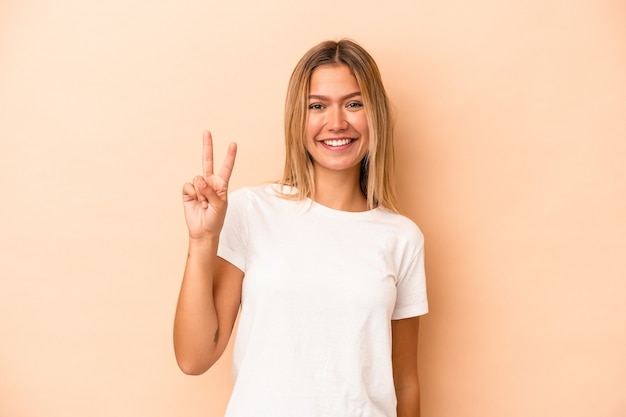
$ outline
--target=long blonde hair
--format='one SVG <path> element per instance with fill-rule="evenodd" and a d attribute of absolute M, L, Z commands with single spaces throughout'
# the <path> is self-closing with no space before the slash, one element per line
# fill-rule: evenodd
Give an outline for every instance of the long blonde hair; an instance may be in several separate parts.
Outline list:
<path fill-rule="evenodd" d="M 295 187 L 296 193 L 291 198 L 302 199 L 312 196 L 315 189 L 313 166 L 311 159 L 305 147 L 305 128 L 307 120 L 309 87 L 312 74 L 317 67 L 328 65 L 346 65 L 355 77 L 361 90 L 369 128 L 369 151 L 361 163 L 360 185 L 369 209 L 380 205 L 397 212 L 397 207 L 393 177 L 394 173 L 393 122 L 389 103 L 377 65 L 368 52 L 352 40 L 343 39 L 339 41 L 325 41 L 313 47 L 300 59 L 293 72 L 289 81 L 285 106 L 285 133 L 286 155 L 284 171 L 280 184 Z"/>

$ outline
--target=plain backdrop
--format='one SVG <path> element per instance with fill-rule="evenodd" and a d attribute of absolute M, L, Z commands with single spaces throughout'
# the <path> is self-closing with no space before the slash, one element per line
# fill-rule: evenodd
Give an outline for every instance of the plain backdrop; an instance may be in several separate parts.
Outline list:
<path fill-rule="evenodd" d="M 403 0 L 348 2 L 339 0 L 250 2 L 113 0 L 5 0 L 0 3 L 0 413 L 1 417 L 53 417 L 222 416 L 231 387 L 229 355 L 202 377 L 185 376 L 177 369 L 172 348 L 172 321 L 188 244 L 181 205 L 181 185 L 200 172 L 201 131 L 212 129 L 220 162 L 229 141 L 240 144 L 231 188 L 277 179 L 283 167 L 282 109 L 288 78 L 300 55 L 320 40 L 353 37 L 377 59 L 397 116 L 398 183 L 403 212 L 419 224 L 426 237 L 426 259 L 431 312 L 422 320 L 419 357 L 424 417 L 625 417 L 626 409 L 626 5 L 622 0 L 515 0 L 511 1 Z"/>

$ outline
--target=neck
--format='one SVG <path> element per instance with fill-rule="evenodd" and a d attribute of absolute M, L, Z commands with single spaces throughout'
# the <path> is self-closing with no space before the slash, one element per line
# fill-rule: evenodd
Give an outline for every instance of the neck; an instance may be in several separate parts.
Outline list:
<path fill-rule="evenodd" d="M 312 199 L 316 202 L 332 209 L 351 212 L 367 211 L 367 201 L 360 188 L 360 172 L 356 170 L 340 173 L 336 172 L 328 173 L 321 170 L 315 170 L 315 190 Z"/>

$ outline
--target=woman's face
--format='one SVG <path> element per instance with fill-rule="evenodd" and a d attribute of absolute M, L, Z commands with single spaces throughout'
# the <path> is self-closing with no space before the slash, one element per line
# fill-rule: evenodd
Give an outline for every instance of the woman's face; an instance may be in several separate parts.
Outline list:
<path fill-rule="evenodd" d="M 356 79 L 348 67 L 344 65 L 326 65 L 317 68 L 313 71 L 310 82 L 306 128 L 305 146 L 313 160 L 314 167 L 317 173 L 322 170 L 329 171 L 347 171 L 354 170 L 359 172 L 361 162 L 368 150 L 369 144 L 369 129 L 362 95 Z"/>

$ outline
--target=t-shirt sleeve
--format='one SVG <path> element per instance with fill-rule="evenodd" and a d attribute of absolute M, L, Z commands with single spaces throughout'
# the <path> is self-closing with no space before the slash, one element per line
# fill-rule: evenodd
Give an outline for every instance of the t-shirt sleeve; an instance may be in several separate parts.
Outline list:
<path fill-rule="evenodd" d="M 428 313 L 428 305 L 426 287 L 424 260 L 424 239 L 423 235 L 416 225 L 414 230 L 401 257 L 397 286 L 396 304 L 392 316 L 392 320 L 396 320 L 418 316 Z"/>
<path fill-rule="evenodd" d="M 231 193 L 228 198 L 228 206 L 222 230 L 220 236 L 217 255 L 232 264 L 245 273 L 248 234 L 247 211 L 249 196 L 245 189 L 241 189 Z"/>

